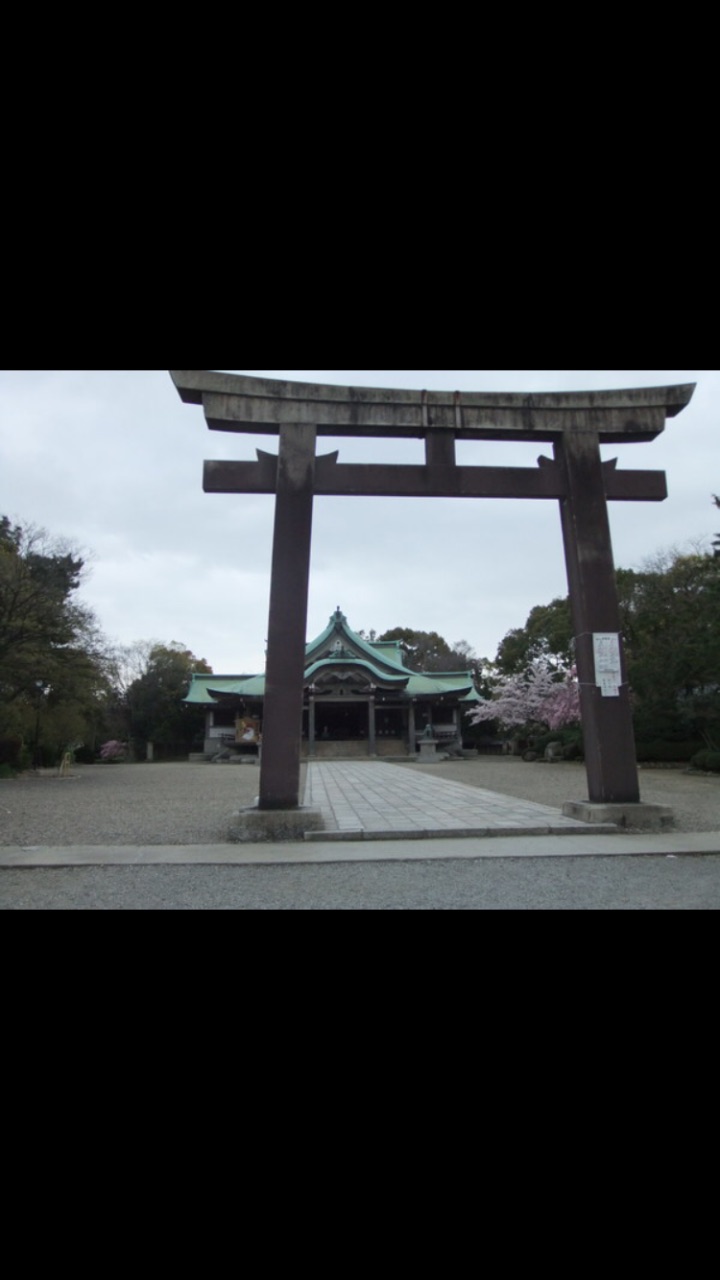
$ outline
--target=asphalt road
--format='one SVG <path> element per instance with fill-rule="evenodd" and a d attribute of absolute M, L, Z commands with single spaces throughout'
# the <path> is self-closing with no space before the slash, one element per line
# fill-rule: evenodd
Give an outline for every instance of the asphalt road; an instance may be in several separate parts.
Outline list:
<path fill-rule="evenodd" d="M 8 868 L 0 870 L 0 909 L 11 910 L 245 910 L 253 911 L 442 910 L 548 911 L 561 910 L 712 910 L 720 908 L 720 855 L 681 856 L 585 856 L 554 858 L 445 859 L 436 861 L 250 866 L 173 865 L 49 868 Z"/>

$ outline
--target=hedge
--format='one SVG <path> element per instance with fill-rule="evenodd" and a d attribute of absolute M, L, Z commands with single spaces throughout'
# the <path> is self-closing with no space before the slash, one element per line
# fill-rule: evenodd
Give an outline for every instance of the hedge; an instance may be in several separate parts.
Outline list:
<path fill-rule="evenodd" d="M 695 754 L 692 758 L 690 763 L 693 768 L 706 772 L 715 772 L 720 773 L 720 751 L 715 751 L 706 749 Z"/>
<path fill-rule="evenodd" d="M 697 740 L 691 741 L 673 741 L 655 740 L 648 742 L 637 742 L 636 747 L 636 755 L 638 762 L 688 762 L 702 748 L 703 744 Z"/>

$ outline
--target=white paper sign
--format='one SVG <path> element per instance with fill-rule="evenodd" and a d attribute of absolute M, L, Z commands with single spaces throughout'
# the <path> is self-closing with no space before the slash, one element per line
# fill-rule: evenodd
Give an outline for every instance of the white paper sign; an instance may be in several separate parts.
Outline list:
<path fill-rule="evenodd" d="M 609 696 L 618 697 L 621 682 L 620 639 L 618 633 L 593 633 L 593 641 L 596 685 L 600 688 L 603 697 Z"/>
<path fill-rule="evenodd" d="M 615 697 L 619 696 L 619 684 L 615 679 L 613 675 L 602 675 L 598 683 L 603 697 L 613 696 Z"/>

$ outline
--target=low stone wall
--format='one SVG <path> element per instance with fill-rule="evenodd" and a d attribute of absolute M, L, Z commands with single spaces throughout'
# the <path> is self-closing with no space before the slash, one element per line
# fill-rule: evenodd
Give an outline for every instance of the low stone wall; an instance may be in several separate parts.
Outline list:
<path fill-rule="evenodd" d="M 409 756 L 409 751 L 408 746 L 405 740 L 401 738 L 379 737 L 376 741 L 376 753 L 379 757 L 386 756 Z"/>

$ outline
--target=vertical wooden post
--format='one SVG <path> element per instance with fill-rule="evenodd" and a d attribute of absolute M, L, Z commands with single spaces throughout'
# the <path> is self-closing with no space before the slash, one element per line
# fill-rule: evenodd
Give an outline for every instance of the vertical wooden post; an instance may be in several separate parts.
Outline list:
<path fill-rule="evenodd" d="M 376 735 L 376 711 L 375 696 L 371 694 L 368 701 L 368 754 L 372 757 L 377 754 Z"/>
<path fill-rule="evenodd" d="M 414 755 L 416 751 L 416 742 L 415 738 L 416 732 L 415 709 L 414 700 L 411 700 L 408 708 L 408 745 L 410 757 Z"/>
<path fill-rule="evenodd" d="M 312 690 L 309 694 L 308 707 L 308 758 L 313 759 L 316 753 L 315 750 L 315 699 Z"/>
<path fill-rule="evenodd" d="M 316 431 L 315 425 L 291 424 L 280 427 L 269 615 L 259 809 L 289 809 L 298 807 L 299 799 L 302 704 L 312 526 Z"/>
<path fill-rule="evenodd" d="M 620 620 L 608 512 L 602 470 L 599 438 L 596 431 L 572 430 L 554 445 L 555 457 L 566 479 L 566 496 L 559 500 L 574 632 L 589 799 L 591 803 L 639 803 L 639 789 L 631 708 L 620 637 L 621 683 L 617 696 L 603 696 L 596 679 L 593 633 L 620 634 Z"/>

